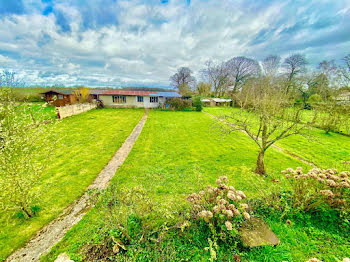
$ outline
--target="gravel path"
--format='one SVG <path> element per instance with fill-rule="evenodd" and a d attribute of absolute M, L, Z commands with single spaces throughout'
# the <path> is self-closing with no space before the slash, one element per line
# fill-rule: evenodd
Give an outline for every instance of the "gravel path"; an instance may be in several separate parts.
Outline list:
<path fill-rule="evenodd" d="M 284 153 L 296 159 L 297 159 L 302 162 L 313 167 L 317 167 L 317 165 L 309 161 L 302 157 L 290 152 L 283 148 L 274 144 L 270 147 L 272 147 L 283 153 Z M 207 112 L 203 112 L 206 114 L 217 120 L 222 122 L 233 127 L 234 128 L 236 128 L 233 124 L 218 117 Z M 241 130 L 237 130 L 244 133 L 246 132 L 242 130 Z M 260 138 L 259 140 L 261 140 Z"/>
<path fill-rule="evenodd" d="M 9 256 L 6 261 L 21 261 L 25 262 L 34 261 L 39 261 L 41 255 L 49 252 L 52 247 L 62 239 L 66 232 L 79 222 L 82 218 L 93 205 L 90 200 L 89 190 L 94 189 L 105 189 L 116 172 L 126 159 L 142 130 L 148 115 L 148 111 L 145 111 L 144 115 L 132 132 L 104 169 L 99 174 L 94 181 L 85 192 L 82 197 L 74 202 L 60 214 L 61 215 L 43 228 L 23 247 L 19 249 Z"/>

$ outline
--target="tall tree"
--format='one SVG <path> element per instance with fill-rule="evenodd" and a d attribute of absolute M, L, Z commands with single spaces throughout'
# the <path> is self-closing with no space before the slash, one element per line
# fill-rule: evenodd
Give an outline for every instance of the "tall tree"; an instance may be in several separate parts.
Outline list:
<path fill-rule="evenodd" d="M 350 87 L 350 53 L 343 58 L 343 60 L 345 64 L 341 69 L 341 74 L 344 86 L 345 87 Z"/>
<path fill-rule="evenodd" d="M 196 82 L 196 81 L 195 77 L 192 76 L 193 72 L 187 67 L 182 67 L 178 69 L 177 73 L 176 73 L 170 77 L 170 84 L 175 87 L 179 89 L 181 85 L 182 86 L 187 86 L 193 89 L 194 89 Z"/>
<path fill-rule="evenodd" d="M 203 78 L 207 81 L 212 85 L 215 96 L 221 96 L 227 91 L 229 84 L 229 72 L 225 63 L 220 63 L 216 64 L 212 61 L 208 61 L 207 63 L 206 61 L 206 68 L 202 70 L 201 71 Z"/>
<path fill-rule="evenodd" d="M 222 117 L 229 121 L 225 123 L 219 122 L 223 132 L 228 133 L 239 130 L 242 131 L 257 144 L 259 150 L 255 172 L 262 175 L 266 173 L 265 169 L 264 160 L 266 150 L 280 140 L 293 135 L 306 135 L 305 128 L 313 124 L 314 118 L 309 122 L 305 122 L 301 115 L 302 107 L 291 110 L 294 102 L 289 95 L 283 91 L 282 84 L 279 80 L 268 77 L 261 77 L 256 79 L 252 79 L 248 81 L 243 85 L 242 90 L 237 96 L 238 103 L 241 107 L 241 111 Z"/>
<path fill-rule="evenodd" d="M 229 74 L 232 79 L 233 83 L 233 93 L 237 92 L 240 85 L 241 85 L 247 80 L 252 77 L 257 77 L 260 73 L 260 68 L 259 63 L 255 60 L 241 56 L 239 57 L 235 57 L 226 62 L 226 64 Z"/>
<path fill-rule="evenodd" d="M 287 72 L 287 77 L 289 82 L 291 82 L 298 74 L 305 73 L 306 71 L 306 66 L 308 63 L 305 57 L 306 56 L 304 56 L 300 54 L 293 54 L 285 59 L 283 65 Z"/>
<path fill-rule="evenodd" d="M 210 83 L 200 82 L 197 86 L 197 91 L 200 96 L 206 96 L 210 95 L 211 91 L 211 85 Z"/>
<path fill-rule="evenodd" d="M 262 63 L 262 67 L 265 75 L 270 76 L 275 76 L 277 73 L 280 66 L 280 62 L 281 58 L 279 56 L 275 55 L 270 55 L 263 59 Z"/>

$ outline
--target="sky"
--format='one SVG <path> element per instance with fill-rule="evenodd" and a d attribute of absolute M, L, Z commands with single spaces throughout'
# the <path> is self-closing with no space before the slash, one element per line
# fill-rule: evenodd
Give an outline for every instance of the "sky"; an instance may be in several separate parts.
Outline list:
<path fill-rule="evenodd" d="M 295 53 L 305 54 L 309 62 L 309 66 L 315 68 L 319 62 L 325 59 L 335 59 L 338 63 L 346 55 L 350 53 L 350 0 L 286 0 L 280 1 L 266 0 L 121 0 L 0 0 L 0 69 L 14 71 L 27 85 L 84 85 L 94 87 L 146 86 L 165 87 L 169 86 L 169 78 L 180 67 L 189 66 L 197 76 L 207 60 L 226 61 L 235 56 L 245 56 L 259 60 L 270 54 L 277 54 L 283 58 Z"/>

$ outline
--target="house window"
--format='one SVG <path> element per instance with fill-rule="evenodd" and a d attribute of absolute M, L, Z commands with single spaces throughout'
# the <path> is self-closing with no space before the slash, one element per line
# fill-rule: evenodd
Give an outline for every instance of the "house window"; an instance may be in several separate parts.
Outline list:
<path fill-rule="evenodd" d="M 126 96 L 124 95 L 116 95 L 118 96 L 113 96 L 113 103 L 126 103 Z"/>
<path fill-rule="evenodd" d="M 143 96 L 137 96 L 137 102 L 143 102 Z"/>
<path fill-rule="evenodd" d="M 63 99 L 63 95 L 58 95 L 58 99 Z"/>
<path fill-rule="evenodd" d="M 158 97 L 150 97 L 150 103 L 158 103 Z"/>

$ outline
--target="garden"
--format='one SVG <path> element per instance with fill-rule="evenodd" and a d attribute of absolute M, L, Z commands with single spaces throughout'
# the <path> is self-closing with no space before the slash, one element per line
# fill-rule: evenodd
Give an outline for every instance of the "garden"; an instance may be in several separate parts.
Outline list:
<path fill-rule="evenodd" d="M 306 261 L 314 256 L 323 261 L 340 261 L 349 255 L 349 227 L 348 214 L 338 206 L 320 200 L 318 193 L 314 191 L 314 180 L 300 180 L 306 183 L 303 191 L 296 191 L 300 187 L 294 178 L 290 179 L 288 173 L 306 176 L 312 168 L 290 155 L 271 148 L 266 153 L 266 176 L 255 174 L 254 169 L 258 148 L 245 134 L 237 132 L 229 135 L 223 135 L 215 126 L 215 121 L 208 115 L 198 112 L 167 112 L 154 110 L 150 112 L 146 125 L 125 163 L 117 172 L 108 190 L 97 197 L 97 204 L 42 260 L 51 262 L 64 251 L 75 261 L 100 261 L 129 260 L 145 261 L 154 260 L 191 261 L 216 259 L 221 261 Z M 303 157 L 314 156 L 320 168 L 332 168 L 339 164 L 340 159 L 348 159 L 349 153 L 346 144 L 337 153 L 338 143 L 345 143 L 340 135 L 332 134 L 333 140 L 319 132 L 318 140 L 319 150 L 306 149 L 302 146 L 306 141 L 286 140 L 284 146 L 289 146 L 288 150 L 296 154 L 303 153 Z M 245 204 L 249 207 L 248 216 L 262 218 L 277 236 L 281 242 L 276 246 L 246 247 L 239 238 L 237 229 L 246 223 Z M 225 197 L 231 186 L 234 193 L 231 198 L 244 195 L 239 202 L 243 204 L 232 208 L 233 212 L 239 212 L 243 215 L 232 217 L 231 211 L 224 215 L 215 211 L 215 207 L 209 200 L 209 190 L 223 190 L 214 195 L 223 197 L 220 201 L 224 204 L 237 203 Z M 348 188 L 341 188 L 341 201 L 348 201 L 349 192 Z M 296 194 L 306 194 L 311 198 L 300 200 Z M 333 176 L 344 176 L 345 173 L 338 174 L 331 170 Z M 316 175 L 327 175 L 320 169 Z M 223 110 L 205 108 L 211 112 Z M 344 165 L 338 170 L 347 169 Z M 223 180 L 217 184 L 218 177 Z M 335 154 L 330 154 L 331 150 L 335 150 Z M 330 190 L 322 187 L 318 190 Z"/>

